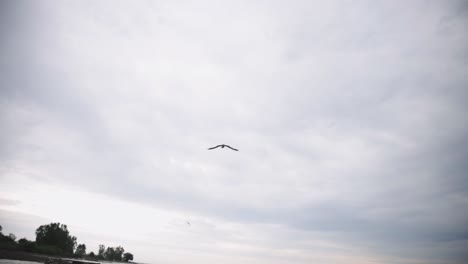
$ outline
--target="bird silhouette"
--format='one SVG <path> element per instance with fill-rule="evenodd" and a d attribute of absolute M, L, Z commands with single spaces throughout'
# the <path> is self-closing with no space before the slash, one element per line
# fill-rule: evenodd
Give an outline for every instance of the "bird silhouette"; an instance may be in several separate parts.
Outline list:
<path fill-rule="evenodd" d="M 223 148 L 226 147 L 231 149 L 235 151 L 238 151 L 238 149 L 233 148 L 228 145 L 222 144 L 221 145 L 213 146 L 215 147 L 208 148 L 208 150 L 212 150 L 215 149 L 219 147 Z"/>

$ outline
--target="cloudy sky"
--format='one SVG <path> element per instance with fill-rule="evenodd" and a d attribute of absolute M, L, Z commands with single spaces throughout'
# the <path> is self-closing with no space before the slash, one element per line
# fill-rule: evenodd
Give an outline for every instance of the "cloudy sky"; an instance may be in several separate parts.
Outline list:
<path fill-rule="evenodd" d="M 55 221 L 67 223 L 72 234 L 96 253 L 98 245 L 121 246 L 135 255 L 135 261 L 172 264 L 241 263 L 261 264 L 296 263 L 352 264 L 357 263 L 466 263 L 468 242 L 468 33 L 468 5 L 466 1 L 366 1 L 0 1 L 0 222 L 5 232 L 32 239 L 37 226 Z M 224 142 L 240 149 L 239 153 L 227 150 L 206 151 L 208 147 Z"/>

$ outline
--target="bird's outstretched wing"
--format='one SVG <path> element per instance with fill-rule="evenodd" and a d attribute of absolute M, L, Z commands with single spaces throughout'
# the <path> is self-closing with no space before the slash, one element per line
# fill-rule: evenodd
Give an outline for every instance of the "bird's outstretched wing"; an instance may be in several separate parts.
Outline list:
<path fill-rule="evenodd" d="M 235 151 L 238 151 L 238 149 L 233 148 L 227 145 L 224 145 L 227 147 Z"/>
<path fill-rule="evenodd" d="M 222 145 L 218 145 L 210 148 L 207 149 L 210 150 L 220 147 Z"/>

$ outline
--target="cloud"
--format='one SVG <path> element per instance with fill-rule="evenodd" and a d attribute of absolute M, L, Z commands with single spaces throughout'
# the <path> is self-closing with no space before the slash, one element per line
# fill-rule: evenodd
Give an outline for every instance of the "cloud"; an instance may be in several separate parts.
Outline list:
<path fill-rule="evenodd" d="M 30 207 L 37 202 L 45 210 L 36 214 L 47 219 L 62 206 L 46 202 L 56 199 L 60 189 L 74 193 L 78 201 L 91 199 L 86 204 L 74 203 L 83 210 L 93 202 L 110 199 L 113 207 L 126 206 L 139 212 L 136 218 L 122 217 L 122 226 L 133 224 L 145 218 L 145 209 L 197 216 L 207 227 L 197 235 L 205 242 L 185 254 L 174 246 L 184 238 L 165 243 L 173 234 L 161 227 L 161 238 L 133 238 L 121 241 L 111 235 L 117 227 L 101 233 L 94 225 L 84 228 L 80 217 L 71 212 L 52 218 L 73 223 L 83 237 L 97 245 L 99 238 L 133 244 L 148 261 L 184 262 L 194 257 L 201 262 L 226 261 L 225 257 L 234 251 L 238 261 L 265 263 L 287 262 L 368 263 L 463 263 L 468 231 L 465 224 L 468 216 L 461 208 L 466 207 L 466 139 L 468 120 L 465 116 L 467 35 L 463 31 L 467 19 L 458 4 L 416 1 L 406 4 L 365 1 L 358 3 L 312 3 L 300 0 L 285 6 L 283 2 L 189 3 L 142 2 L 135 4 L 102 1 L 85 3 L 5 4 L 2 30 L 8 38 L 2 44 L 0 118 L 2 130 L 0 160 L 3 199 L 20 201 L 5 208 L 7 214 Z M 239 148 L 239 152 L 209 151 L 205 149 L 217 143 L 227 143 Z M 234 236 L 237 232 L 250 238 L 225 241 L 215 249 L 205 246 L 224 236 Z M 160 256 L 148 249 L 154 245 L 164 248 Z M 207 223 L 226 228 L 216 235 L 217 230 Z M 39 190 L 50 184 L 51 194 Z"/>

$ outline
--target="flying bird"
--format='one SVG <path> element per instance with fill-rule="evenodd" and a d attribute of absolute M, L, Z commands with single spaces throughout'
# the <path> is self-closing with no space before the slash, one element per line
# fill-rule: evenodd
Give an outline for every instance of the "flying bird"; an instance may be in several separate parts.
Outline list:
<path fill-rule="evenodd" d="M 215 149 L 219 147 L 223 148 L 226 147 L 231 149 L 235 151 L 238 151 L 238 149 L 233 148 L 228 145 L 222 144 L 220 145 L 218 145 L 214 147 L 208 148 L 208 150 L 210 150 Z"/>

